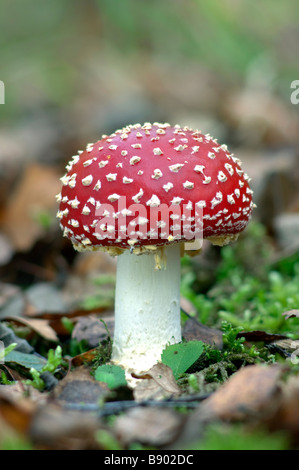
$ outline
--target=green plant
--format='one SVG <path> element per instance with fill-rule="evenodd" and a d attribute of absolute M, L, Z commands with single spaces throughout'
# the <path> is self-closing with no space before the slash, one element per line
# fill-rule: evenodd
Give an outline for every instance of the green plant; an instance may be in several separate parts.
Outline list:
<path fill-rule="evenodd" d="M 24 381 L 25 384 L 33 386 L 39 390 L 43 390 L 45 386 L 44 381 L 41 376 L 44 372 L 49 372 L 53 375 L 60 366 L 61 366 L 62 362 L 62 349 L 60 345 L 58 345 L 55 350 L 51 349 L 48 351 L 48 355 L 47 362 L 39 371 L 32 367 L 31 366 L 30 371 L 32 378 Z"/>

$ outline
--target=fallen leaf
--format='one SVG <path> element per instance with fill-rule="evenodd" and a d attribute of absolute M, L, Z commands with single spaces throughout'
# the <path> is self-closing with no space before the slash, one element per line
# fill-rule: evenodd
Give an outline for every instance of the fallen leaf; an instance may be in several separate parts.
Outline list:
<path fill-rule="evenodd" d="M 109 334 L 112 334 L 114 329 L 114 316 L 110 315 L 108 316 L 104 316 L 100 319 L 94 315 L 90 315 L 84 317 L 78 318 L 75 326 L 72 332 L 72 338 L 80 342 L 80 341 L 85 340 L 90 347 L 95 347 L 106 338 L 108 334 L 107 331 L 108 328 Z"/>
<path fill-rule="evenodd" d="M 22 317 L 11 317 L 5 317 L 6 320 L 13 323 L 17 325 L 24 325 L 28 327 L 48 341 L 58 342 L 59 340 L 54 330 L 49 324 L 48 320 L 38 319 L 29 319 Z"/>
<path fill-rule="evenodd" d="M 145 408 L 134 408 L 128 411 L 126 414 L 116 418 L 115 425 L 115 431 L 118 437 L 125 446 L 138 442 L 144 445 L 155 446 L 159 447 L 167 445 L 175 439 L 182 426 L 184 420 L 184 416 L 171 410 L 163 409 L 157 409 L 149 407 Z"/>
<path fill-rule="evenodd" d="M 151 399 L 159 400 L 164 399 L 168 397 L 176 396 L 180 395 L 181 391 L 174 378 L 172 370 L 170 367 L 162 363 L 158 363 L 152 367 L 149 371 L 142 375 L 133 374 L 131 375 L 137 379 L 141 379 L 143 380 L 138 380 L 136 386 L 133 391 L 134 397 L 136 401 L 141 401 Z"/>
<path fill-rule="evenodd" d="M 12 385 L 0 385 L 0 414 L 7 423 L 15 430 L 23 433 L 27 433 L 29 428 L 32 416 L 36 408 L 38 403 L 43 403 L 45 400 L 42 394 L 32 387 L 28 386 L 24 387 L 20 381 Z M 27 392 L 25 396 L 25 391 Z"/>
<path fill-rule="evenodd" d="M 299 318 L 299 310 L 297 309 L 294 309 L 290 310 L 285 312 L 284 311 L 282 315 L 284 315 L 286 319 L 292 318 L 295 317 Z"/>
<path fill-rule="evenodd" d="M 32 417 L 28 434 L 30 441 L 39 448 L 58 450 L 84 450 L 101 449 L 100 445 L 96 440 L 95 435 L 97 430 L 103 427 L 98 417 L 85 412 L 73 410 L 67 410 L 56 404 L 50 403 L 45 406 L 38 408 Z"/>
<path fill-rule="evenodd" d="M 267 416 L 263 421 L 263 424 L 271 431 L 287 431 L 292 440 L 294 448 L 298 448 L 299 442 L 299 374 L 288 377 L 290 378 L 282 385 L 282 396 L 279 405 L 275 408 L 274 412 L 271 416 Z"/>
<path fill-rule="evenodd" d="M 109 390 L 107 386 L 95 380 L 91 375 L 89 369 L 84 366 L 80 366 L 67 374 L 66 377 L 61 380 L 55 388 L 54 393 L 55 400 L 60 403 L 66 404 L 67 403 L 98 403 L 101 396 L 102 396 Z"/>
<path fill-rule="evenodd" d="M 90 350 L 86 351 L 71 358 L 71 362 L 73 366 L 77 367 L 85 364 L 93 362 L 98 351 L 98 348 L 93 348 Z"/>
<path fill-rule="evenodd" d="M 298 357 L 299 349 L 299 340 L 293 340 L 288 338 L 286 339 L 278 340 L 274 342 L 272 342 L 267 346 L 270 351 L 274 353 L 278 353 L 282 356 L 286 358 L 292 357 L 290 359 L 296 362 L 296 365 L 299 361 Z"/>
<path fill-rule="evenodd" d="M 207 327 L 207 326 L 200 323 L 196 320 L 191 318 L 186 321 L 184 325 L 182 334 L 185 340 L 188 341 L 197 340 L 209 345 L 215 348 L 220 349 L 223 347 L 222 338 L 223 333 L 221 331 L 214 328 Z"/>
<path fill-rule="evenodd" d="M 239 370 L 234 374 L 222 385 L 206 399 L 202 401 L 194 412 L 188 416 L 185 426 L 177 440 L 174 448 L 181 448 L 188 449 L 189 444 L 202 439 L 205 428 L 209 423 L 222 420 L 228 422 L 245 421 L 249 419 L 251 423 L 255 418 L 259 423 L 264 415 L 271 414 L 279 402 L 281 394 L 280 379 L 284 368 L 278 364 L 268 365 L 249 365 Z"/>
<path fill-rule="evenodd" d="M 242 331 L 237 334 L 237 338 L 239 338 L 244 337 L 246 341 L 253 341 L 260 342 L 258 341 L 267 342 L 273 342 L 271 341 L 287 338 L 285 335 L 282 335 L 270 333 L 265 332 L 265 331 L 254 330 L 252 331 Z"/>
<path fill-rule="evenodd" d="M 37 164 L 27 166 L 18 185 L 8 201 L 2 221 L 2 230 L 17 251 L 26 251 L 31 248 L 35 241 L 39 239 L 45 232 L 45 230 L 35 217 L 38 212 L 43 213 L 47 212 L 54 217 L 56 212 L 57 206 L 55 195 L 61 190 L 60 174 L 53 168 Z"/>
<path fill-rule="evenodd" d="M 282 367 L 278 364 L 269 366 L 257 365 L 250 365 L 238 370 L 235 374 L 208 398 L 201 403 L 193 419 L 205 416 L 207 418 L 230 420 L 230 421 L 243 419 L 249 416 L 255 415 L 263 410 L 267 409 L 271 400 L 276 396 L 279 391 L 279 386 L 278 381 L 282 373 Z"/>

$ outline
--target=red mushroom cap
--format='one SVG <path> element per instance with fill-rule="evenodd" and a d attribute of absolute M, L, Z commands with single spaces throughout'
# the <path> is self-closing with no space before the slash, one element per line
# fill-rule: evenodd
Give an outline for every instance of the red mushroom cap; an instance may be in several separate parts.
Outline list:
<path fill-rule="evenodd" d="M 147 123 L 128 126 L 92 144 L 73 158 L 67 166 L 67 173 L 61 179 L 63 187 L 57 198 L 60 204 L 58 214 L 64 234 L 71 240 L 75 248 L 79 250 L 115 247 L 126 250 L 134 245 L 134 250 L 143 246 L 158 246 L 175 242 L 190 241 L 200 230 L 203 237 L 223 244 L 235 238 L 247 225 L 254 205 L 248 177 L 241 168 L 241 162 L 230 153 L 225 145 L 219 145 L 217 141 L 210 136 L 189 128 L 157 123 L 151 124 Z M 203 224 L 199 223 L 200 214 Z"/>

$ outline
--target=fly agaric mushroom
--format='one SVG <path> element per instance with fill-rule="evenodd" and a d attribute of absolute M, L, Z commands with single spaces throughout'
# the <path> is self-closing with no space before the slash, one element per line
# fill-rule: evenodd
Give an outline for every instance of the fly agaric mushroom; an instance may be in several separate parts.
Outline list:
<path fill-rule="evenodd" d="M 247 226 L 254 205 L 248 177 L 241 168 L 241 162 L 210 136 L 189 128 L 158 123 L 126 126 L 109 136 L 105 135 L 98 142 L 87 145 L 86 150 L 78 152 L 66 167 L 67 172 L 62 178 L 62 191 L 57 197 L 60 204 L 58 214 L 64 234 L 78 251 L 91 250 L 104 250 L 114 256 L 118 254 L 115 302 L 115 328 L 112 357 L 112 361 L 130 371 L 146 371 L 161 359 L 161 352 L 167 345 L 181 342 L 180 309 L 180 257 L 183 244 L 194 240 L 198 243 L 203 238 L 210 240 L 213 244 L 224 245 L 237 239 L 239 233 Z"/>

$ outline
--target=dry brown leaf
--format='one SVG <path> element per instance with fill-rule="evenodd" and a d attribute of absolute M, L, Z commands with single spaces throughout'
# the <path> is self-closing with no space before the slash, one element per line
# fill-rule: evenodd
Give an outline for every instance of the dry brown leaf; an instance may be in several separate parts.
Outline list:
<path fill-rule="evenodd" d="M 54 390 L 54 398 L 60 403 L 98 403 L 100 397 L 104 395 L 109 390 L 106 385 L 95 380 L 91 375 L 89 369 L 84 366 L 80 366 L 67 374 L 67 376 L 58 383 Z"/>
<path fill-rule="evenodd" d="M 78 319 L 72 333 L 72 338 L 77 340 L 79 342 L 83 340 L 87 342 L 90 347 L 94 347 L 98 346 L 100 342 L 107 338 L 107 327 L 110 334 L 112 334 L 114 327 L 114 316 L 110 315 L 104 316 L 102 318 L 106 324 L 94 315 L 89 315 Z"/>
<path fill-rule="evenodd" d="M 262 418 L 273 412 L 279 402 L 281 395 L 281 390 L 279 381 L 284 368 L 277 364 L 267 366 L 255 364 L 257 365 L 249 365 L 239 370 L 197 407 L 196 411 L 189 415 L 184 428 L 177 440 L 174 448 L 187 448 L 191 443 L 201 439 L 206 425 L 210 422 L 222 420 L 230 422 L 255 419 L 257 422 L 261 422 Z"/>
<path fill-rule="evenodd" d="M 71 360 L 71 364 L 76 367 L 89 363 L 90 363 L 93 361 L 94 361 L 96 353 L 98 352 L 98 348 L 97 347 L 90 350 L 84 352 L 78 355 L 73 357 Z"/>
<path fill-rule="evenodd" d="M 183 328 L 183 336 L 186 341 L 198 340 L 210 345 L 215 348 L 222 349 L 223 345 L 222 338 L 223 334 L 221 331 L 214 328 L 210 328 L 205 325 L 203 325 L 196 321 L 195 319 L 191 318 L 186 321 Z"/>
<path fill-rule="evenodd" d="M 22 317 L 15 317 L 9 316 L 11 317 L 5 317 L 5 321 L 6 320 L 15 324 L 20 325 L 24 325 L 28 327 L 41 336 L 49 341 L 59 342 L 59 339 L 54 330 L 49 324 L 48 320 L 38 319 L 29 319 Z"/>
<path fill-rule="evenodd" d="M 195 417 L 217 418 L 227 420 L 238 420 L 255 415 L 260 412 L 267 409 L 269 404 L 276 396 L 279 391 L 279 386 L 278 381 L 282 373 L 282 367 L 278 364 L 269 366 L 259 365 L 250 365 L 245 367 L 237 372 L 215 392 L 200 405 Z"/>
<path fill-rule="evenodd" d="M 44 231 L 40 223 L 37 222 L 35 218 L 38 213 L 46 211 L 54 215 L 56 211 L 56 205 L 55 195 L 61 190 L 60 174 L 53 168 L 37 164 L 31 164 L 25 170 L 23 176 L 16 189 L 11 196 L 6 207 L 2 223 L 2 231 L 6 234 L 16 250 L 23 251 L 30 249 L 34 242 L 42 236 Z"/>
<path fill-rule="evenodd" d="M 299 318 L 299 309 L 293 309 L 288 311 L 287 311 L 282 314 L 285 316 L 286 320 L 287 319 L 295 317 Z"/>
<path fill-rule="evenodd" d="M 182 426 L 184 420 L 184 416 L 174 412 L 174 410 L 150 408 L 139 408 L 138 407 L 130 410 L 124 415 L 117 418 L 115 424 L 115 431 L 118 437 L 125 446 L 135 442 L 138 442 L 142 444 L 161 447 L 166 445 L 175 439 Z"/>
<path fill-rule="evenodd" d="M 32 387 L 28 386 L 25 389 L 21 382 L 17 382 L 16 384 L 10 385 L 0 385 L 0 415 L 12 428 L 18 432 L 25 433 L 28 431 L 32 416 L 36 409 L 38 403 L 43 403 L 45 400 L 43 395 L 38 391 Z M 28 395 L 29 396 L 25 396 L 25 390 Z"/>
<path fill-rule="evenodd" d="M 151 399 L 159 400 L 164 399 L 168 397 L 180 395 L 181 391 L 174 378 L 171 368 L 166 365 L 162 363 L 158 363 L 151 368 L 146 374 L 140 375 L 133 375 L 137 379 L 142 379 L 137 384 L 133 391 L 135 400 L 140 401 Z"/>
<path fill-rule="evenodd" d="M 275 411 L 270 417 L 266 417 L 264 424 L 272 431 L 279 431 L 283 430 L 288 432 L 293 442 L 295 448 L 297 448 L 299 444 L 299 376 L 296 375 L 289 378 L 282 388 L 282 396 L 280 402 Z"/>
<path fill-rule="evenodd" d="M 100 449 L 100 446 L 95 437 L 96 432 L 101 426 L 99 419 L 93 415 L 73 410 L 66 410 L 62 407 L 52 403 L 46 406 L 39 408 L 32 418 L 28 438 L 36 445 L 40 448 L 58 450 L 77 450 Z"/>

